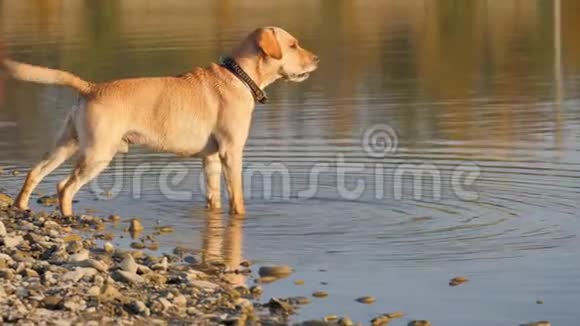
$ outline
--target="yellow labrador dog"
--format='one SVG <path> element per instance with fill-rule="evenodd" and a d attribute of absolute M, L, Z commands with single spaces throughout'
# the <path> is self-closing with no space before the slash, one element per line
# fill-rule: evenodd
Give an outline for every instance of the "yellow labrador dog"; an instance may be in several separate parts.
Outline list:
<path fill-rule="evenodd" d="M 78 190 L 104 170 L 117 152 L 127 152 L 129 144 L 143 144 L 155 150 L 202 158 L 207 187 L 206 200 L 210 209 L 220 209 L 220 179 L 222 168 L 226 179 L 231 213 L 241 215 L 245 213 L 242 182 L 242 154 L 248 135 L 255 102 L 264 102 L 266 98 L 262 90 L 268 85 L 281 78 L 297 82 L 304 81 L 317 67 L 319 60 L 317 56 L 301 47 L 296 39 L 283 29 L 276 27 L 264 27 L 254 31 L 220 64 L 212 64 L 207 68 L 198 68 L 176 77 L 138 78 L 99 83 L 92 83 L 67 72 L 29 65 L 6 59 L 2 60 L 2 66 L 13 78 L 38 83 L 68 86 L 78 91 L 81 96 L 80 104 L 70 112 L 54 149 L 28 173 L 25 183 L 15 202 L 18 208 L 27 209 L 31 193 L 42 179 L 74 154 L 79 153 L 79 160 L 71 174 L 57 185 L 61 213 L 65 216 L 73 215 L 72 200 Z"/>

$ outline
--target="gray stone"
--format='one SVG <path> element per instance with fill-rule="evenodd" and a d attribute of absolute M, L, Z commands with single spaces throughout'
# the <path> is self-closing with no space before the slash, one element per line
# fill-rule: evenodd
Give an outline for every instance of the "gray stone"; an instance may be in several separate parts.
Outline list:
<path fill-rule="evenodd" d="M 122 271 L 118 270 L 113 273 L 112 276 L 114 280 L 130 284 L 140 284 L 145 282 L 145 279 L 139 275 L 125 271 Z"/>
<path fill-rule="evenodd" d="M 76 267 L 75 270 L 67 272 L 62 276 L 62 280 L 65 281 L 70 281 L 77 282 L 81 279 L 86 276 L 93 276 L 97 274 L 99 272 L 95 269 L 90 267 Z"/>
<path fill-rule="evenodd" d="M 132 255 L 126 255 L 126 256 L 123 260 L 119 265 L 120 268 L 124 271 L 132 273 L 136 273 L 138 268 L 138 266 L 134 259 Z"/>

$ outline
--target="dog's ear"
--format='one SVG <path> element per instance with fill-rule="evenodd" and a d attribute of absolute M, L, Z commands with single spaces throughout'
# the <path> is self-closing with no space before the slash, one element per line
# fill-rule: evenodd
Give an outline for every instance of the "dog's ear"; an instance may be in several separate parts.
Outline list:
<path fill-rule="evenodd" d="M 270 57 L 278 60 L 282 58 L 282 51 L 273 28 L 264 28 L 259 31 L 257 35 L 257 44 L 258 46 L 264 54 Z"/>

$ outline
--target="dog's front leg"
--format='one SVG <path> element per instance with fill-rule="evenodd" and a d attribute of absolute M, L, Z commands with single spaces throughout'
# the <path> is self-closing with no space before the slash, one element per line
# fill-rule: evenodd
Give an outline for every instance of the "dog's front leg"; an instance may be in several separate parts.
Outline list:
<path fill-rule="evenodd" d="M 242 178 L 242 150 L 237 150 L 233 151 L 224 151 L 219 154 L 224 168 L 224 174 L 226 179 L 229 198 L 230 214 L 239 215 L 243 215 L 245 214 Z"/>
<path fill-rule="evenodd" d="M 203 165 L 206 184 L 206 198 L 207 208 L 214 210 L 219 210 L 221 207 L 221 200 L 220 187 L 221 179 L 222 165 L 218 152 L 207 156 L 203 158 Z"/>

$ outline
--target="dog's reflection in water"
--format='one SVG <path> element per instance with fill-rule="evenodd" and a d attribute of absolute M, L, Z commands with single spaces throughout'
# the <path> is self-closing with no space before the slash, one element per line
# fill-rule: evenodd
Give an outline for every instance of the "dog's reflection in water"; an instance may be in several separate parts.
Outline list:
<path fill-rule="evenodd" d="M 244 219 L 239 217 L 232 216 L 227 218 L 227 222 L 224 221 L 221 214 L 217 213 L 208 213 L 206 216 L 205 226 L 203 232 L 203 244 L 201 256 L 202 263 L 206 264 L 217 263 L 223 263 L 228 271 L 233 271 L 241 268 L 240 264 L 243 259 L 243 227 Z M 235 286 L 241 285 L 246 286 L 246 278 L 245 274 L 225 273 L 225 279 Z"/>

